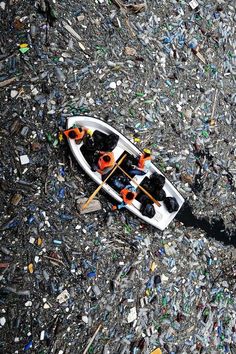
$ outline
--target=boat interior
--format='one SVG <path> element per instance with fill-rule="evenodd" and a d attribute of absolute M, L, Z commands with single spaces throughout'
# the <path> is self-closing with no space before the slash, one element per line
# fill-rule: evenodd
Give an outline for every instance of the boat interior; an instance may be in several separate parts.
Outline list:
<path fill-rule="evenodd" d="M 122 188 L 120 188 L 113 182 L 120 178 L 125 185 L 131 185 L 136 188 L 136 190 L 138 193 L 134 201 L 133 200 L 133 204 L 139 211 L 140 207 L 140 202 L 141 198 L 144 194 L 136 185 L 143 185 L 145 181 L 149 178 L 153 171 L 151 171 L 142 176 L 136 175 L 130 179 L 118 168 L 111 177 L 106 183 L 112 188 L 119 194 L 119 193 Z M 129 168 L 130 164 L 137 166 L 138 161 L 138 157 L 136 157 L 131 153 L 125 150 L 118 143 L 115 148 L 111 151 L 114 153 L 115 161 L 118 162 L 126 154 L 125 160 L 119 166 L 127 173 L 129 172 Z M 91 167 L 94 162 L 97 162 L 98 158 L 98 153 L 96 156 L 96 151 L 88 150 L 86 143 L 81 145 L 80 149 L 85 159 L 90 166 Z M 101 175 L 97 172 L 94 172 L 100 177 L 101 179 Z M 154 203 L 149 199 L 150 203 Z"/>

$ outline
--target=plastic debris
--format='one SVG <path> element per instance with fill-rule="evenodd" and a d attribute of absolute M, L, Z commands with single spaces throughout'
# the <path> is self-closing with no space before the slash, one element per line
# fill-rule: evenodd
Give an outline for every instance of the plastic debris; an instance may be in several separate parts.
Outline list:
<path fill-rule="evenodd" d="M 235 223 L 236 217 L 235 194 L 236 190 L 235 89 L 236 56 L 235 29 L 235 6 L 233 1 L 194 0 L 124 1 L 120 0 L 72 1 L 52 1 L 0 0 L 1 40 L 0 65 L 1 123 L 0 192 L 1 199 L 0 228 L 0 305 L 1 353 L 19 353 L 24 352 L 70 354 L 85 353 L 122 354 L 199 353 L 236 354 L 236 305 L 235 301 L 236 281 Z M 63 132 L 67 127 L 67 116 L 88 115 L 104 120 L 133 142 L 141 152 L 145 148 L 153 150 L 154 162 L 187 201 L 176 218 L 163 233 L 156 230 L 126 210 L 112 212 L 113 200 L 101 190 L 86 209 L 80 210 L 97 186 L 79 166 L 71 153 Z"/>
<path fill-rule="evenodd" d="M 20 160 L 22 165 L 28 164 L 29 163 L 29 159 L 27 155 L 22 155 L 21 157 L 20 155 Z"/>
<path fill-rule="evenodd" d="M 195 0 L 193 0 L 189 2 L 189 4 L 192 10 L 195 10 L 198 6 L 198 2 Z"/>
<path fill-rule="evenodd" d="M 62 293 L 57 296 L 57 301 L 61 304 L 67 301 L 70 297 L 69 292 L 66 290 L 65 289 Z"/>
<path fill-rule="evenodd" d="M 131 308 L 127 318 L 128 323 L 130 323 L 136 320 L 137 316 L 137 314 L 136 307 L 132 307 L 134 308 Z"/>

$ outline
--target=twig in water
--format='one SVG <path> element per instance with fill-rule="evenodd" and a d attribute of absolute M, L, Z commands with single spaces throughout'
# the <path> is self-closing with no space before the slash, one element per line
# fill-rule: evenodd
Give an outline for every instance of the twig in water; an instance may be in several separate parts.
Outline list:
<path fill-rule="evenodd" d="M 96 330 L 94 334 L 90 340 L 88 344 L 83 353 L 84 354 L 86 354 L 88 351 L 95 338 L 99 331 L 102 325 L 100 324 Z"/>

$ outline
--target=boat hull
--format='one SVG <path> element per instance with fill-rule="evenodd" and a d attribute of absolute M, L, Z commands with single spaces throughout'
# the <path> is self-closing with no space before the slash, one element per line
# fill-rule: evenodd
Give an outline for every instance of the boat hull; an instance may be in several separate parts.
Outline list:
<path fill-rule="evenodd" d="M 119 136 L 119 140 L 117 146 L 113 151 L 115 156 L 115 160 L 118 161 L 125 151 L 136 157 L 141 155 L 141 151 L 121 133 L 102 120 L 88 116 L 75 116 L 73 117 L 68 117 L 67 122 L 67 127 L 68 129 L 78 124 L 78 125 L 93 130 L 91 131 L 98 130 L 106 134 L 114 133 Z M 140 204 L 136 199 L 132 205 L 126 205 L 127 209 L 137 216 L 158 229 L 163 230 L 168 226 L 180 209 L 184 201 L 184 199 L 174 186 L 170 182 L 165 176 L 165 184 L 163 188 L 167 196 L 175 197 L 179 205 L 179 209 L 175 212 L 171 213 L 168 212 L 163 202 L 162 201 L 160 207 L 154 204 L 155 214 L 153 218 L 149 218 L 141 214 L 139 210 Z M 101 176 L 98 172 L 93 172 L 81 151 L 81 149 L 83 142 L 76 144 L 74 140 L 68 139 L 69 146 L 77 162 L 82 168 L 96 183 L 100 185 L 102 181 Z M 136 183 L 140 184 L 145 176 L 150 176 L 151 173 L 156 172 L 164 176 L 162 172 L 152 163 L 148 174 L 141 176 L 135 176 L 132 183 L 136 188 Z M 112 187 L 105 183 L 102 188 L 112 197 L 121 203 L 122 199 L 119 194 Z"/>

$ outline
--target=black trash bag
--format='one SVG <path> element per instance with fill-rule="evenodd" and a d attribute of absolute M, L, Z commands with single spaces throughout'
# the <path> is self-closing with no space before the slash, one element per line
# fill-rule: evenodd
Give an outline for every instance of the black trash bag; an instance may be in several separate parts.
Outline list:
<path fill-rule="evenodd" d="M 150 177 L 150 182 L 152 186 L 155 186 L 155 189 L 161 190 L 164 186 L 165 182 L 165 177 L 160 174 L 159 174 L 156 172 L 154 172 Z"/>
<path fill-rule="evenodd" d="M 94 143 L 95 150 L 102 151 L 106 151 L 105 147 L 107 138 L 108 138 L 108 135 L 97 130 L 95 130 L 92 136 Z"/>
<path fill-rule="evenodd" d="M 145 177 L 141 183 L 141 186 L 147 191 L 152 194 L 153 193 L 155 189 L 154 184 L 153 186 L 149 178 L 147 177 Z"/>
<path fill-rule="evenodd" d="M 92 137 L 86 136 L 83 141 L 83 146 L 82 146 L 84 151 L 89 151 L 91 153 L 95 152 L 97 149 L 96 150 L 96 145 L 94 139 Z"/>
<path fill-rule="evenodd" d="M 141 205 L 140 211 L 142 215 L 146 216 L 150 218 L 153 218 L 155 214 L 155 210 L 153 205 L 149 203 L 147 204 Z"/>
<path fill-rule="evenodd" d="M 179 205 L 175 197 L 167 197 L 164 199 L 164 203 L 169 213 L 171 213 L 177 211 L 179 207 Z"/>
<path fill-rule="evenodd" d="M 104 142 L 104 151 L 110 151 L 114 150 L 117 145 L 119 138 L 119 136 L 114 133 L 113 133 L 109 134 L 109 135 Z"/>
<path fill-rule="evenodd" d="M 92 140 L 93 139 L 87 139 L 86 142 L 86 144 L 83 144 L 80 150 L 86 160 L 90 166 L 97 163 L 99 157 L 97 153 L 96 152 L 96 147 L 95 149 L 94 144 Z"/>
<path fill-rule="evenodd" d="M 136 199 L 143 205 L 149 204 L 153 204 L 153 202 L 146 194 L 140 193 L 137 197 Z"/>
<path fill-rule="evenodd" d="M 166 194 L 164 190 L 163 189 L 159 190 L 157 189 L 153 194 L 153 196 L 156 200 L 161 201 L 162 201 L 166 198 Z"/>

